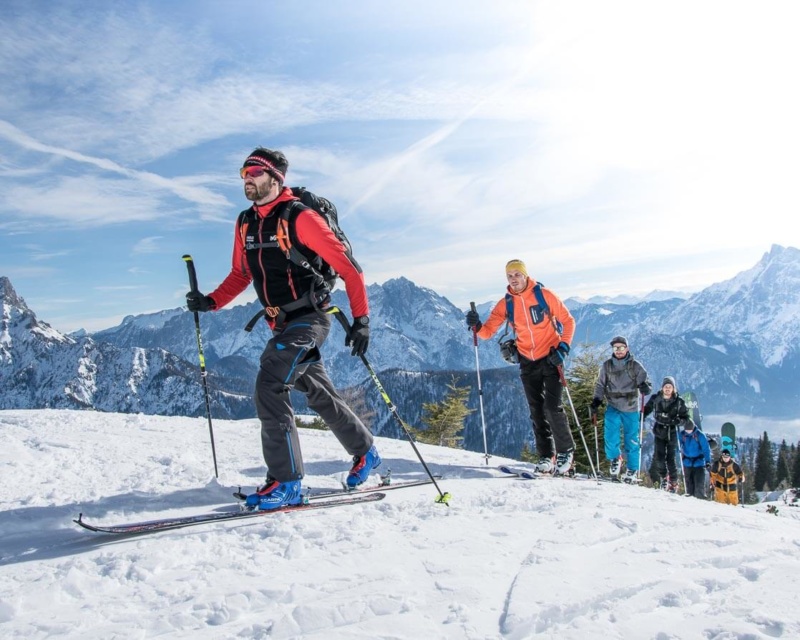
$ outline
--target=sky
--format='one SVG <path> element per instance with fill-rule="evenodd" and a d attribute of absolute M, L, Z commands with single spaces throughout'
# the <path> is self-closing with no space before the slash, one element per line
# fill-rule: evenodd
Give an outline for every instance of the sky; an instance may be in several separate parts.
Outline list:
<path fill-rule="evenodd" d="M 585 480 L 549 478 L 527 481 L 502 476 L 493 466 L 508 461 L 473 452 L 417 445 L 432 473 L 442 474 L 440 489 L 451 494 L 450 507 L 434 502 L 438 494 L 431 485 L 390 491 L 377 503 L 202 526 L 141 537 L 115 538 L 83 530 L 71 521 L 81 512 L 87 521 L 108 524 L 233 509 L 231 492 L 256 485 L 263 476 L 257 420 L 214 422 L 219 478 L 214 478 L 207 424 L 201 419 L 43 410 L 0 413 L 0 636 L 21 640 L 39 638 L 341 639 L 522 640 L 530 637 L 580 639 L 800 638 L 800 617 L 795 596 L 800 588 L 800 508 L 777 500 L 778 515 L 768 513 L 766 503 L 739 508 L 650 489 Z M 347 455 L 330 432 L 303 429 L 300 436 L 306 463 L 305 489 L 335 488 L 348 466 Z M 408 441 L 377 438 L 376 443 L 395 481 L 426 476 Z"/>
<path fill-rule="evenodd" d="M 204 0 L 126 2 L 5 0 L 0 35 L 0 267 L 38 316 L 62 331 L 113 327 L 126 316 L 181 306 L 188 284 L 183 254 L 193 255 L 204 293 L 217 286 L 229 270 L 235 215 L 246 206 L 238 170 L 247 154 L 259 145 L 284 151 L 290 162 L 287 183 L 306 187 L 335 201 L 368 285 L 403 276 L 461 306 L 499 298 L 505 288 L 504 265 L 511 258 L 524 259 L 530 273 L 562 297 L 648 293 L 656 289 L 692 292 L 751 268 L 774 243 L 800 248 L 800 226 L 786 224 L 800 207 L 796 178 L 800 171 L 800 95 L 795 85 L 800 5 L 791 0 L 757 4 L 734 0 L 698 2 L 479 0 L 407 0 L 230 4 Z M 255 299 L 249 291 L 237 303 Z"/>

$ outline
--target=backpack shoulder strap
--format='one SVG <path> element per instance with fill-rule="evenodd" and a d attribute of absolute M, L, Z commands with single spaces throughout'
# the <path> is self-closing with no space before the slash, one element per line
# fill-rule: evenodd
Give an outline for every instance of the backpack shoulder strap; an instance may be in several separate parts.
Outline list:
<path fill-rule="evenodd" d="M 546 301 L 543 291 L 544 285 L 538 282 L 533 287 L 534 295 L 544 314 L 548 317 L 553 328 L 560 338 L 563 332 L 563 327 L 562 323 L 554 318 L 550 312 L 549 306 Z"/>
<path fill-rule="evenodd" d="M 534 295 L 541 308 L 544 313 L 549 314 L 549 307 L 544 297 L 541 283 L 537 282 L 533 288 Z"/>
<path fill-rule="evenodd" d="M 289 260 L 298 265 L 317 273 L 317 269 L 312 265 L 310 260 L 298 247 L 297 243 L 292 241 L 292 231 L 296 217 L 301 212 L 305 210 L 314 210 L 297 200 L 291 200 L 281 206 L 278 215 L 278 223 L 276 237 L 278 245 Z"/>
<path fill-rule="evenodd" d="M 505 294 L 506 314 L 506 318 L 509 323 L 513 325 L 514 315 L 514 305 L 512 296 L 508 293 Z"/>
<path fill-rule="evenodd" d="M 254 212 L 252 206 L 251 208 L 241 211 L 237 219 L 237 226 L 236 224 L 237 231 L 242 242 L 242 246 L 246 246 L 247 242 L 246 238 L 249 225 L 254 219 Z"/>

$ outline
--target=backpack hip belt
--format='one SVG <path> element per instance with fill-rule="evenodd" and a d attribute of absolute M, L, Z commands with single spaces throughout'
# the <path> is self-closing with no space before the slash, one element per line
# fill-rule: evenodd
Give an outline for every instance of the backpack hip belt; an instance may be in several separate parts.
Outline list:
<path fill-rule="evenodd" d="M 316 312 L 320 312 L 320 306 L 328 297 L 328 291 L 319 291 L 315 296 L 313 291 L 306 294 L 306 295 L 298 299 L 280 307 L 267 307 L 261 310 L 254 316 L 250 320 L 245 327 L 245 331 L 251 332 L 260 318 L 267 316 L 275 320 L 275 327 L 282 326 L 287 320 L 290 313 L 304 309 L 312 310 Z"/>

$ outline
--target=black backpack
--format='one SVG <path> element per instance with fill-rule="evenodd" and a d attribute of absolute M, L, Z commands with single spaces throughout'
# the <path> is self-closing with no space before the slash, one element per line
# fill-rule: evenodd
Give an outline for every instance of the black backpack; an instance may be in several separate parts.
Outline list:
<path fill-rule="evenodd" d="M 302 253 L 293 240 L 293 219 L 303 208 L 298 206 L 298 201 L 292 201 L 280 209 L 277 238 L 279 246 L 289 260 L 298 265 L 311 271 L 319 281 L 318 286 L 324 284 L 331 291 L 335 285 L 338 275 L 335 270 L 318 256 L 313 259 L 309 259 Z M 353 257 L 351 243 L 338 224 L 338 213 L 334 204 L 326 198 L 317 195 L 302 187 L 291 187 L 292 192 L 295 197 L 299 198 L 299 203 L 319 214 L 325 221 L 339 241 L 344 245 L 348 257 L 360 272 L 360 267 Z"/>
<path fill-rule="evenodd" d="M 361 268 L 352 256 L 352 248 L 349 240 L 338 225 L 338 213 L 334 204 L 326 198 L 318 196 L 302 187 L 292 187 L 291 192 L 300 200 L 287 203 L 280 208 L 276 241 L 279 247 L 290 261 L 312 272 L 315 276 L 311 291 L 305 296 L 281 308 L 283 314 L 308 304 L 319 312 L 319 304 L 327 299 L 338 278 L 336 271 L 319 256 L 309 259 L 294 242 L 293 222 L 296 215 L 307 208 L 313 210 L 323 218 L 334 234 L 344 246 L 348 257 L 359 272 Z M 247 216 L 251 215 L 252 209 L 242 213 L 239 223 L 239 232 L 244 242 L 247 231 L 248 220 Z M 251 319 L 244 330 L 250 332 L 260 318 L 266 314 L 263 309 Z"/>

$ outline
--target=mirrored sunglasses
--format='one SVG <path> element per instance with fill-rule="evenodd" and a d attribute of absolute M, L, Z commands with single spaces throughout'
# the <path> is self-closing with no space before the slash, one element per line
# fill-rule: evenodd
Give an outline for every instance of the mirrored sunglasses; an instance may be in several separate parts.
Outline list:
<path fill-rule="evenodd" d="M 727 458 L 731 457 L 731 454 L 726 453 L 722 453 L 724 454 L 721 454 L 721 457 Z"/>
<path fill-rule="evenodd" d="M 257 178 L 263 176 L 269 172 L 264 168 L 259 166 L 247 166 L 240 169 L 240 175 L 243 180 L 247 177 Z"/>
<path fill-rule="evenodd" d="M 619 351 L 619 352 L 627 350 L 627 347 L 623 345 L 614 345 L 613 348 L 614 351 Z"/>

